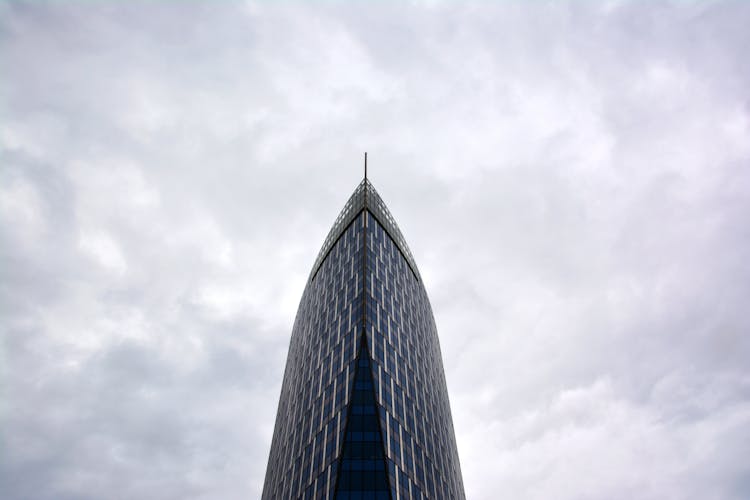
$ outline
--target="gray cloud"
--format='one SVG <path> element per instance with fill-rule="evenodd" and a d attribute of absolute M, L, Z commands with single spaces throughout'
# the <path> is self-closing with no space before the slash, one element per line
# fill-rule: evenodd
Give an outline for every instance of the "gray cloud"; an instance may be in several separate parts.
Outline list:
<path fill-rule="evenodd" d="M 750 426 L 750 345 L 745 304 L 750 293 L 749 242 L 746 213 L 750 213 L 750 67 L 748 61 L 750 6 L 739 2 L 476 3 L 389 5 L 222 3 L 138 3 L 16 3 L 0 6 L 0 161 L 0 312 L 2 316 L 0 481 L 8 498 L 243 498 L 260 496 L 291 325 L 307 274 L 330 224 L 361 176 L 361 152 L 371 151 L 371 176 L 409 241 L 432 299 L 442 344 L 467 495 L 471 498 L 569 499 L 614 498 L 745 499 L 750 489 L 748 430 Z"/>

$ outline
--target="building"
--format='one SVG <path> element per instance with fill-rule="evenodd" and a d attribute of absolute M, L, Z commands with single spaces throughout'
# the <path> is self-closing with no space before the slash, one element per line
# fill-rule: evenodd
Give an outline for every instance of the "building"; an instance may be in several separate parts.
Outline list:
<path fill-rule="evenodd" d="M 465 498 L 438 338 L 431 307 L 415 262 L 396 223 L 377 192 L 366 177 L 355 190 L 334 223 L 313 266 L 294 323 L 262 498 L 267 499 L 461 499 Z"/>

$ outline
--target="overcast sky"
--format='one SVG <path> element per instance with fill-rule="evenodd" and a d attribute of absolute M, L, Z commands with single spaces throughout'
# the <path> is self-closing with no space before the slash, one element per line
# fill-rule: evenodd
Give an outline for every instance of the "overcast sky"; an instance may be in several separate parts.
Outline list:
<path fill-rule="evenodd" d="M 309 272 L 329 227 L 362 176 L 362 152 L 369 151 L 371 179 L 396 218 L 421 270 L 437 320 L 467 496 L 471 499 L 570 500 L 624 499 L 741 500 L 750 498 L 750 62 L 750 2 L 579 2 L 371 3 L 115 2 L 2 2 L 0 13 L 0 489 L 6 499 L 236 499 L 260 497 L 293 319 Z"/>

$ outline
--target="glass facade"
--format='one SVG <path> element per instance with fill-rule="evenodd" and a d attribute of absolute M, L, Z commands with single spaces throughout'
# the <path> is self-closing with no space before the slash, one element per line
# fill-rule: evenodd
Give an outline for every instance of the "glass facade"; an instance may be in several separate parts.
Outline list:
<path fill-rule="evenodd" d="M 383 499 L 464 498 L 463 487 L 437 333 L 429 301 L 412 255 L 384 202 L 366 179 L 357 188 L 334 223 L 315 263 L 295 318 L 262 499 Z"/>

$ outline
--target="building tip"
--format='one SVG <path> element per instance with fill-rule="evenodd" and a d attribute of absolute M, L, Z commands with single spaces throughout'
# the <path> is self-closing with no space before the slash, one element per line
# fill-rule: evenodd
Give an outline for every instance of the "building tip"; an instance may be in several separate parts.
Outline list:
<path fill-rule="evenodd" d="M 364 179 L 367 180 L 367 152 L 364 152 Z"/>

